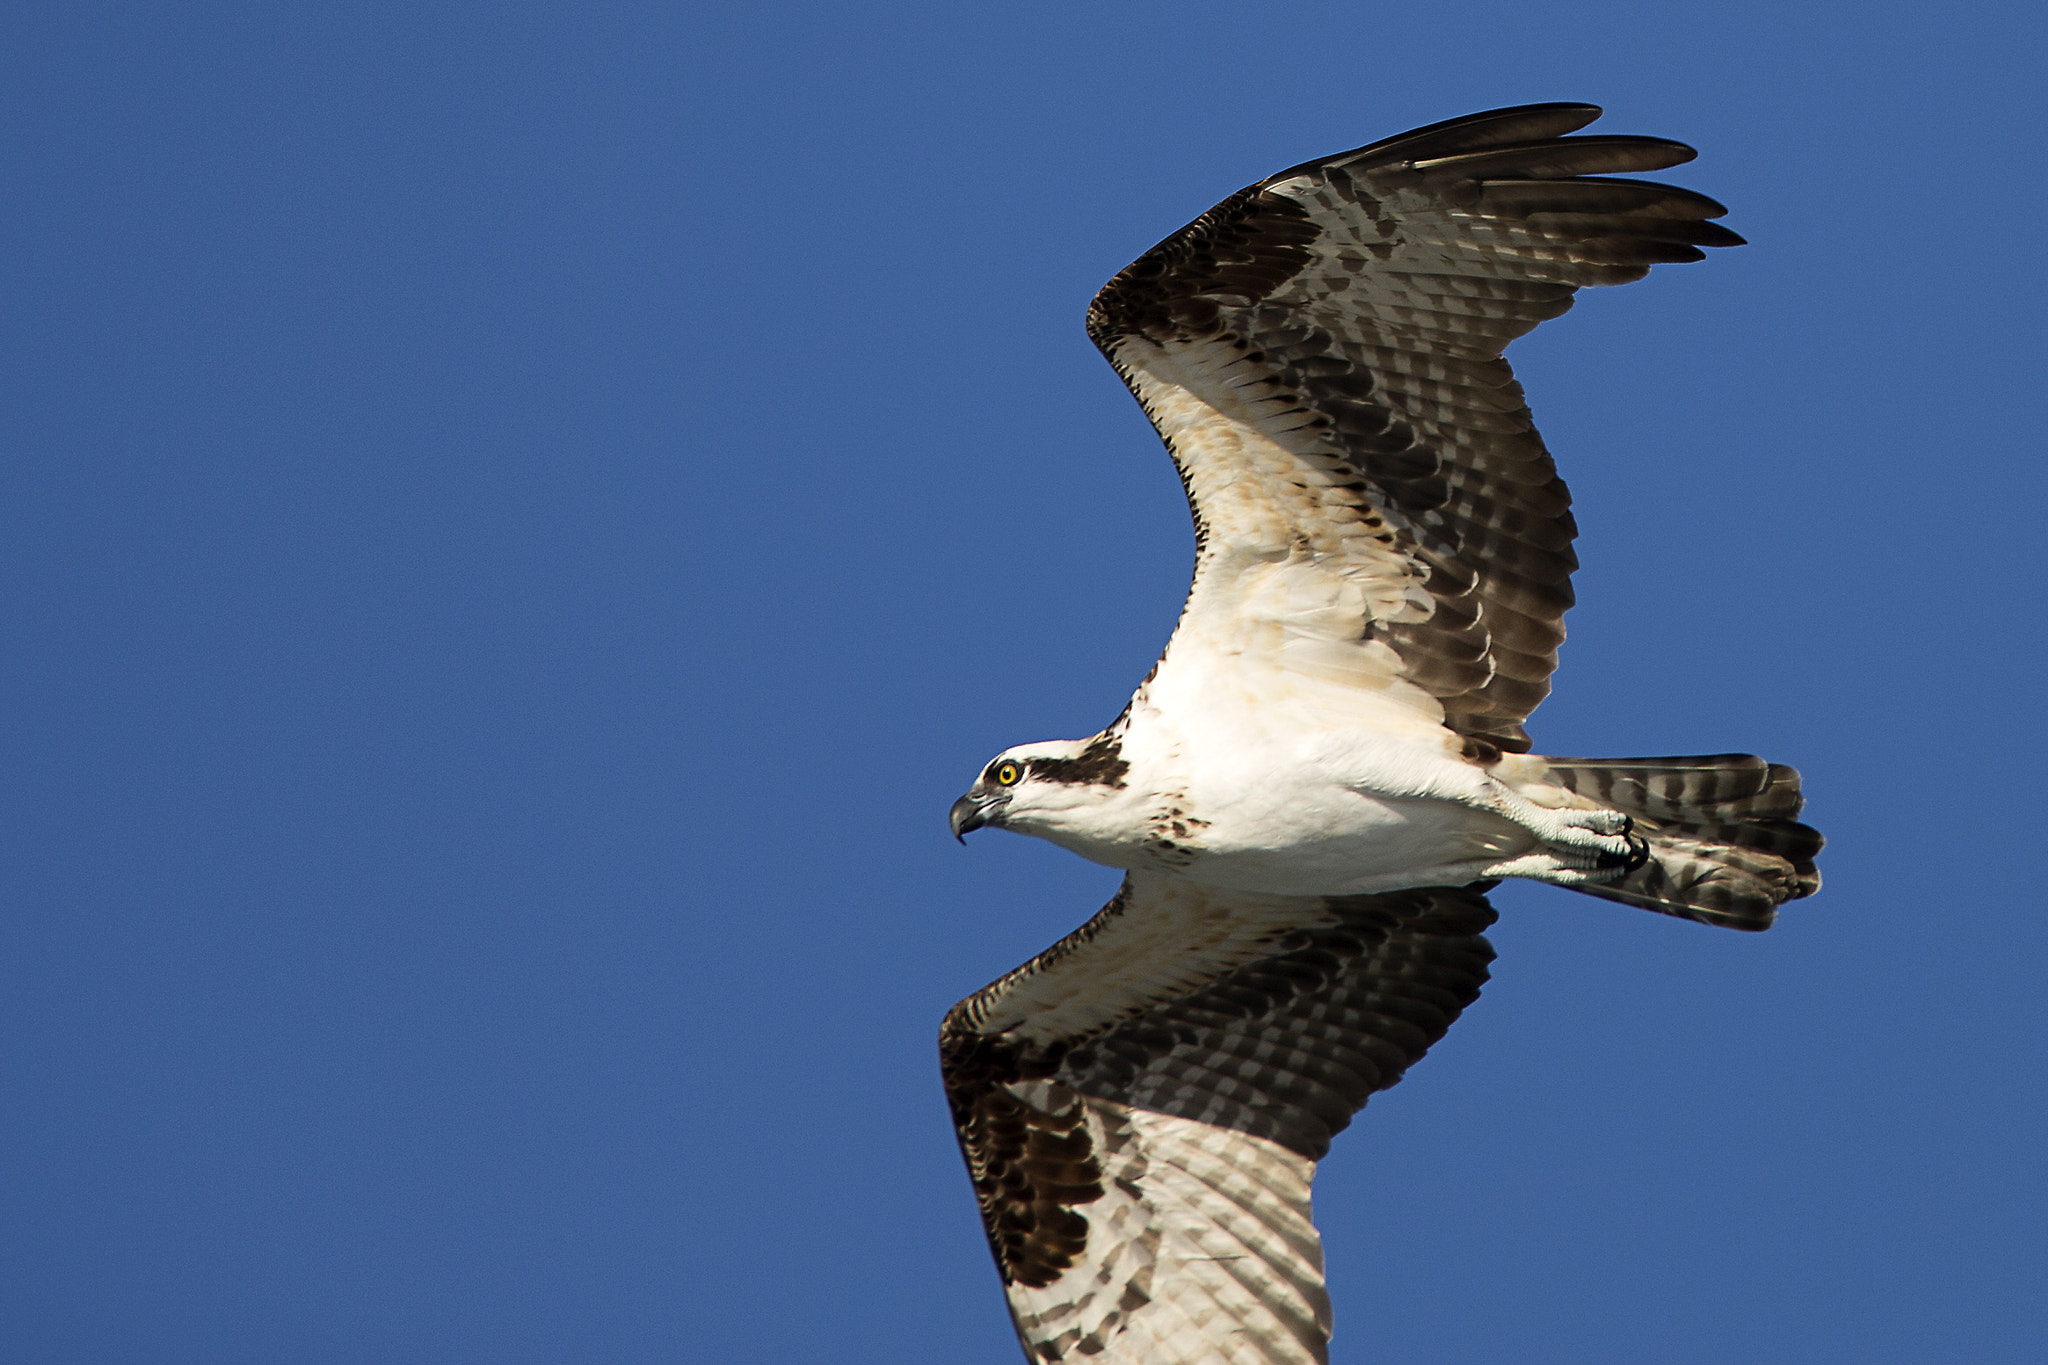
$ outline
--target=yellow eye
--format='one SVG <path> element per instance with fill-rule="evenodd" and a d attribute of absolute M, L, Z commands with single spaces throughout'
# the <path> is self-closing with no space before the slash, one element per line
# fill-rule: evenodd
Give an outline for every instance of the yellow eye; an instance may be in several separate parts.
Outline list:
<path fill-rule="evenodd" d="M 1004 761 L 995 768 L 993 776 L 997 785 L 1006 787 L 1015 785 L 1022 777 L 1023 771 L 1020 765 L 1013 761 Z"/>

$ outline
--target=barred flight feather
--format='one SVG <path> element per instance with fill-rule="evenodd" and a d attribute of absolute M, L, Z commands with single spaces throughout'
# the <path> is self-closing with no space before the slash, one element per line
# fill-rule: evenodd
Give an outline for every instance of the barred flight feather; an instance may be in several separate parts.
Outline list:
<path fill-rule="evenodd" d="M 1255 897 L 1135 873 L 1090 926 L 954 1008 L 941 1031 L 942 1066 L 958 1132 L 1022 1341 L 1033 1360 L 1310 1362 L 1326 1360 L 1329 1313 L 1308 1196 L 1315 1162 L 1371 1094 L 1396 1083 L 1477 996 L 1493 952 L 1480 933 L 1495 919 L 1479 888 L 1432 888 L 1361 897 Z M 1095 959 L 1124 956 L 1136 922 L 1163 941 L 1183 937 L 1215 945 L 1208 975 L 1192 980 L 1170 953 L 1151 953 L 1104 973 Z M 1236 908 L 1256 930 L 1219 944 L 1213 924 Z M 1052 1004 L 1011 1025 L 1020 993 Z"/>

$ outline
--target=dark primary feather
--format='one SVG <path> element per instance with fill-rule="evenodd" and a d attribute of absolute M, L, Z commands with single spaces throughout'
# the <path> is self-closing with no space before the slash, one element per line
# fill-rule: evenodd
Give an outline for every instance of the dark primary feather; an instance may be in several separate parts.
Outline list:
<path fill-rule="evenodd" d="M 1692 159 L 1692 149 L 1663 138 L 1566 135 L 1599 116 L 1593 105 L 1547 104 L 1478 113 L 1297 166 L 1235 194 L 1140 257 L 1103 288 L 1089 308 L 1089 333 L 1135 390 L 1144 356 L 1130 344 L 1223 346 L 1256 365 L 1272 385 L 1274 421 L 1319 432 L 1319 471 L 1339 470 L 1358 509 L 1383 519 L 1436 605 L 1428 621 L 1373 622 L 1365 634 L 1393 647 L 1406 678 L 1440 700 L 1452 729 L 1508 751 L 1527 751 L 1523 720 L 1548 692 L 1576 565 L 1570 499 L 1501 352 L 1516 337 L 1568 309 L 1577 288 L 1637 280 L 1655 263 L 1701 260 L 1701 247 L 1737 245 L 1742 239 L 1709 220 L 1726 212 L 1716 201 L 1684 189 L 1604 175 L 1658 169 Z M 1201 505 L 1190 482 L 1199 541 L 1208 538 Z"/>
<path fill-rule="evenodd" d="M 1349 156 L 1372 156 L 1387 160 L 1435 158 L 1470 148 L 1560 137 L 1595 122 L 1603 112 L 1599 106 L 1573 102 L 1555 102 L 1512 107 L 1466 115 L 1425 126 L 1375 142 L 1352 153 L 1308 163 L 1291 170 L 1300 170 Z"/>

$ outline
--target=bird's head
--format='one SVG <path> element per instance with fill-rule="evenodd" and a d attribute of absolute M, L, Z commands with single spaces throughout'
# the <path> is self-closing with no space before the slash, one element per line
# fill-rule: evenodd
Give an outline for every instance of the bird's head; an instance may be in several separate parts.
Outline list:
<path fill-rule="evenodd" d="M 992 759 L 969 791 L 952 804 L 950 828 L 964 842 L 965 833 L 992 826 L 1066 843 L 1064 836 L 1088 836 L 1086 813 L 1102 808 L 1106 798 L 1123 789 L 1128 768 L 1115 736 L 1099 735 L 1086 740 L 1050 741 L 1013 747 Z"/>

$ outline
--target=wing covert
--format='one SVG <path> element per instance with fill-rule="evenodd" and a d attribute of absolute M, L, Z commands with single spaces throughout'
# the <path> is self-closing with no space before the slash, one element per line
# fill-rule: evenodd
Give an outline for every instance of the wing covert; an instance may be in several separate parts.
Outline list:
<path fill-rule="evenodd" d="M 1592 105 L 1537 105 L 1473 115 L 1292 168 L 1235 194 L 1122 270 L 1090 304 L 1089 333 L 1136 395 L 1173 454 L 1189 493 L 1199 539 L 1196 581 L 1164 668 L 1178 649 L 1212 649 L 1328 680 L 1388 692 L 1484 745 L 1525 752 L 1524 719 L 1548 692 L 1575 565 L 1570 499 L 1502 353 L 1510 341 L 1569 308 L 1577 288 L 1637 280 L 1655 263 L 1702 260 L 1701 247 L 1741 243 L 1715 222 L 1723 206 L 1685 189 L 1608 175 L 1679 165 L 1694 155 L 1685 145 L 1651 137 L 1565 136 L 1599 116 Z"/>

